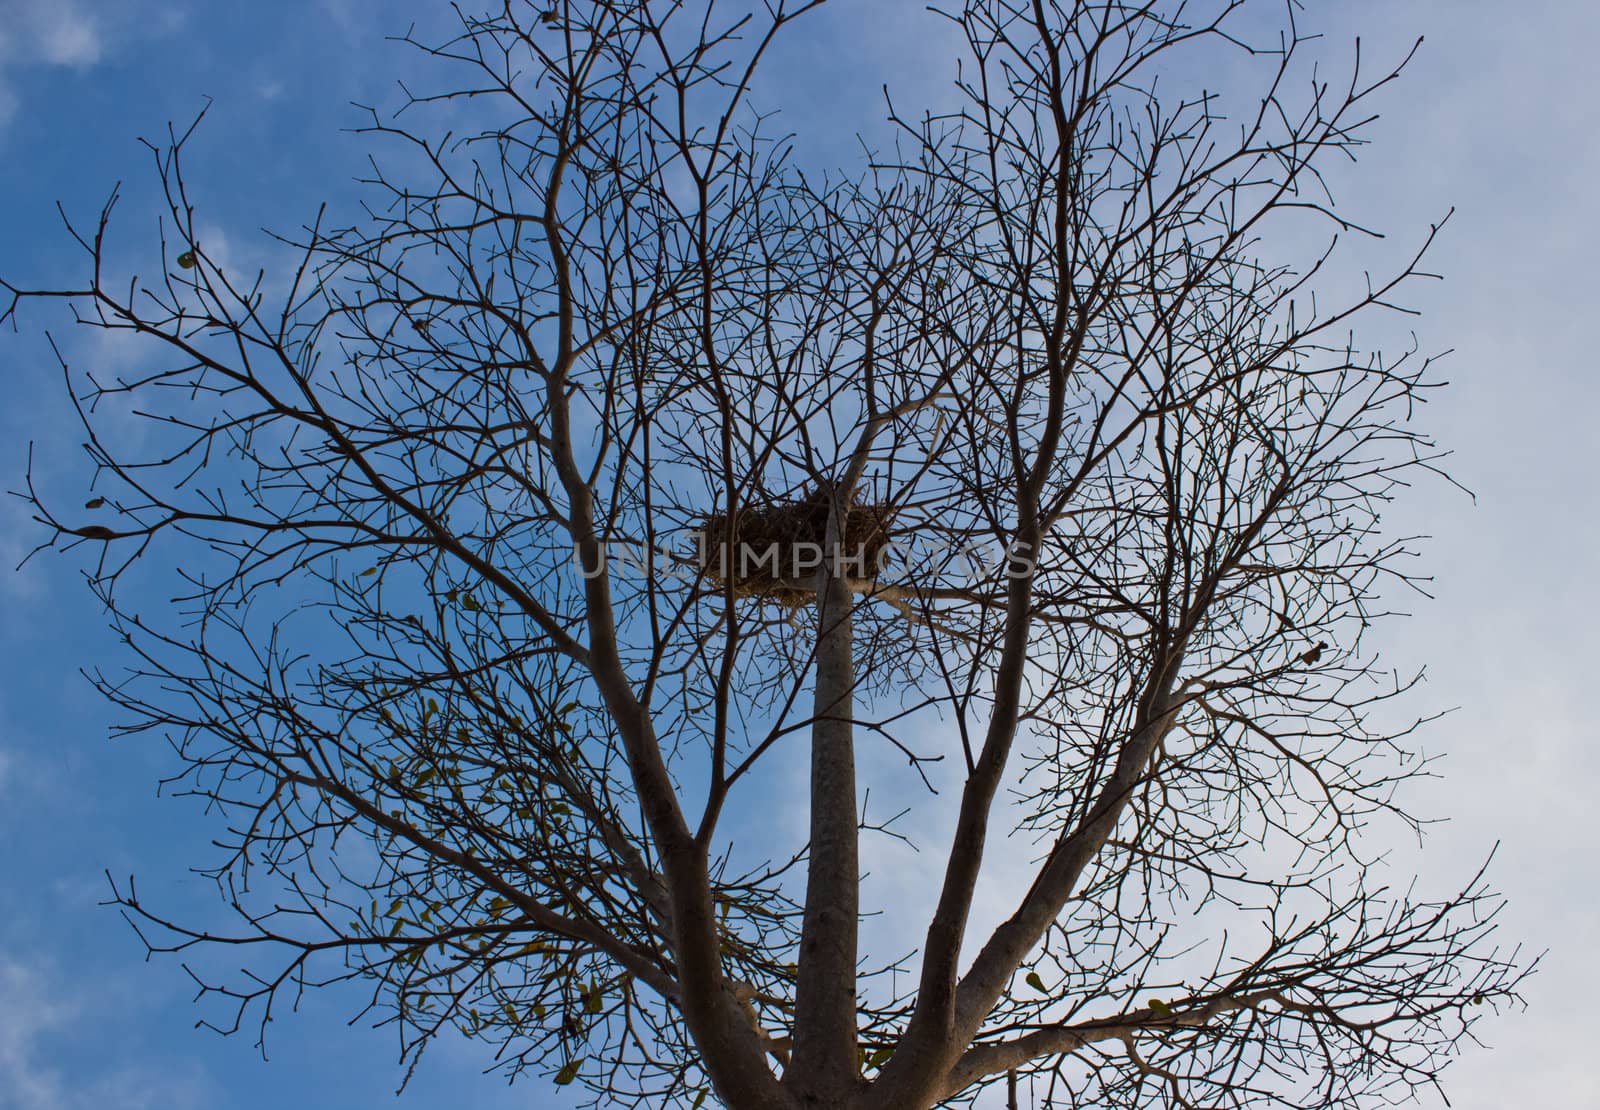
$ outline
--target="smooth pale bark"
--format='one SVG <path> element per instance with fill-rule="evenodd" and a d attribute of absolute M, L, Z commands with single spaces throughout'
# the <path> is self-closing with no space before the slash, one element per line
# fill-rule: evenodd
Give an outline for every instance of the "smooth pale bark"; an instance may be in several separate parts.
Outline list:
<path fill-rule="evenodd" d="M 794 1051 L 788 1075 L 803 1104 L 830 1108 L 847 1105 L 861 1084 L 858 1058 L 856 972 L 858 937 L 859 871 L 853 724 L 852 594 L 848 581 L 825 571 L 818 601 L 818 635 L 810 787 L 810 853 L 795 1004 Z M 830 540 L 839 530 L 831 526 Z"/>

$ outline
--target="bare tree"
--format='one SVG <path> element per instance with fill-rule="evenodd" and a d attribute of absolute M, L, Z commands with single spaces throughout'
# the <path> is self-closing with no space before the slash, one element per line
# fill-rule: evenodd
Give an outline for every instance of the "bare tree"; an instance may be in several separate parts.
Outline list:
<path fill-rule="evenodd" d="M 283 239 L 293 272 L 242 279 L 207 254 L 180 166 L 187 132 L 151 148 L 168 203 L 159 280 L 117 279 L 106 258 L 112 204 L 75 239 L 92 269 L 81 289 L 7 287 L 8 311 L 61 299 L 87 327 L 134 333 L 152 360 L 143 376 L 107 381 L 69 371 L 97 478 L 82 512 L 26 489 L 53 547 L 84 552 L 133 666 L 95 679 L 138 732 L 172 739 L 179 783 L 226 823 L 213 873 L 238 926 L 230 933 L 170 919 L 119 879 L 114 898 L 156 952 L 235 944 L 262 953 L 255 974 L 202 987 L 224 1004 L 218 1028 L 263 1027 L 286 991 L 351 980 L 398 1031 L 409 1067 L 441 1033 L 489 1040 L 512 1075 L 532 1069 L 608 1105 L 927 1109 L 1025 1089 L 1039 1106 L 1345 1106 L 1430 1085 L 1486 1005 L 1512 1003 L 1527 962 L 1494 946 L 1494 900 L 1481 883 L 1434 903 L 1365 880 L 1362 829 L 1406 816 L 1395 789 L 1424 770 L 1390 704 L 1412 684 L 1376 666 L 1366 630 L 1416 579 L 1410 542 L 1379 524 L 1394 491 L 1438 462 L 1412 415 L 1432 379 L 1427 358 L 1358 348 L 1354 322 L 1399 308 L 1433 230 L 1410 262 L 1338 303 L 1323 278 L 1338 241 L 1370 234 L 1335 214 L 1321 168 L 1361 145 L 1374 98 L 1400 71 L 1353 62 L 1337 82 L 1308 65 L 1293 6 L 1269 32 L 1245 1 L 971 0 L 949 14 L 969 46 L 953 114 L 891 115 L 898 139 L 851 179 L 806 174 L 751 101 L 762 56 L 816 0 L 747 11 L 645 0 L 570 0 L 547 10 L 512 2 L 421 48 L 446 77 L 362 130 L 380 149 L 361 218 Z M 862 837 L 916 836 L 942 849 L 927 906 L 870 904 Z M 1031 852 L 1031 876 L 996 913 L 977 904 L 987 856 Z M 171 615 L 136 614 L 120 586 L 135 566 L 182 581 Z M 810 827 L 792 837 L 774 812 L 794 752 L 807 753 Z M 94 404 L 121 394 L 146 427 L 134 450 L 104 439 Z M 1182 90 L 1197 71 L 1261 79 L 1235 98 Z M 886 912 L 905 950 L 862 951 L 865 912 Z M 911 812 L 904 826 L 874 814 L 866 785 Z M 900 753 L 903 771 L 857 775 L 867 753 Z M 1315 233 L 1319 245 L 1294 266 L 1269 260 Z M 442 104 L 471 134 L 426 123 Z"/>

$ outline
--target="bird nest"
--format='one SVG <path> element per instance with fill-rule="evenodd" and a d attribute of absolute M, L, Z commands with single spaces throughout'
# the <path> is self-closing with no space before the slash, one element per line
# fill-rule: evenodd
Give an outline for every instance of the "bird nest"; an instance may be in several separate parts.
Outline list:
<path fill-rule="evenodd" d="M 852 502 L 845 511 L 844 534 L 833 561 L 826 560 L 825 541 L 830 508 L 826 493 L 814 492 L 795 502 L 741 508 L 732 518 L 726 513 L 707 516 L 697 530 L 699 565 L 709 579 L 722 589 L 731 586 L 734 596 L 758 598 L 797 608 L 815 599 L 817 575 L 824 567 L 854 583 L 875 579 L 891 539 L 891 509 L 888 505 Z"/>

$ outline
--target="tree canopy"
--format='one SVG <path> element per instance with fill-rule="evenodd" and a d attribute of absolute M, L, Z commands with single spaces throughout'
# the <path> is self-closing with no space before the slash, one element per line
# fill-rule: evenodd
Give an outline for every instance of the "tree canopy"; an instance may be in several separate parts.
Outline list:
<path fill-rule="evenodd" d="M 1377 665 L 1372 631 L 1419 578 L 1413 542 L 1381 521 L 1398 489 L 1440 471 L 1415 412 L 1437 379 L 1420 349 L 1369 350 L 1355 329 L 1403 306 L 1438 227 L 1421 230 L 1409 262 L 1351 292 L 1328 275 L 1372 232 L 1336 213 L 1323 168 L 1355 153 L 1406 60 L 1314 59 L 1288 8 L 1235 1 L 969 0 L 945 12 L 966 45 L 954 111 L 911 113 L 890 101 L 895 139 L 842 175 L 803 164 L 762 99 L 759 64 L 820 2 L 565 1 L 464 14 L 455 38 L 415 41 L 438 85 L 357 129 L 375 153 L 358 219 L 323 215 L 278 240 L 284 271 L 242 276 L 207 253 L 182 165 L 194 128 L 150 147 L 166 201 L 156 277 L 114 275 L 106 247 L 116 200 L 71 234 L 87 265 L 81 286 L 39 290 L 8 274 L 5 320 L 63 301 L 83 326 L 132 334 L 148 369 L 113 381 L 68 370 L 96 475 L 83 505 L 27 491 L 51 546 L 85 556 L 128 663 L 93 676 L 135 732 L 171 740 L 177 785 L 208 801 L 222 853 L 208 862 L 235 925 L 175 921 L 119 878 L 114 896 L 153 951 L 236 945 L 254 953 L 251 972 L 202 985 L 218 1029 L 262 1029 L 285 993 L 344 982 L 399 1033 L 408 1067 L 441 1035 L 487 1040 L 511 1075 L 530 1070 L 606 1105 L 927 1109 L 1025 1081 L 1039 1106 L 1346 1107 L 1431 1084 L 1485 1007 L 1513 1002 L 1527 962 L 1495 945 L 1495 900 L 1478 877 L 1440 901 L 1391 890 L 1367 876 L 1369 824 L 1417 825 L 1396 790 L 1424 771 L 1403 698 L 1415 681 Z M 864 858 L 897 836 L 924 851 L 926 899 L 889 899 Z M 134 567 L 175 587 L 170 612 L 136 608 L 123 588 Z M 142 424 L 135 443 L 105 435 L 96 405 L 115 399 Z M 980 906 L 996 863 L 1027 876 Z M 869 919 L 899 948 L 863 942 Z"/>

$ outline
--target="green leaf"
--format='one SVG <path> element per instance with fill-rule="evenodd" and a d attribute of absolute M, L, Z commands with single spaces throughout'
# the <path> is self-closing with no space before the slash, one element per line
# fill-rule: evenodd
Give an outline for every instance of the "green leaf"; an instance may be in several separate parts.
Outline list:
<path fill-rule="evenodd" d="M 1172 1009 L 1165 1001 L 1151 997 L 1148 1001 L 1148 1008 L 1159 1017 L 1168 1017 L 1173 1013 Z"/>
<path fill-rule="evenodd" d="M 700 1110 L 706 1101 L 709 1095 L 709 1090 L 706 1088 L 700 1088 L 690 1110 Z"/>
<path fill-rule="evenodd" d="M 178 265 L 182 268 L 187 269 L 193 269 L 196 265 L 196 256 L 193 250 L 188 250 L 178 255 L 176 260 Z"/>
<path fill-rule="evenodd" d="M 599 1014 L 603 1008 L 603 993 L 600 988 L 594 987 L 584 996 L 584 1010 L 590 1014 Z"/>
<path fill-rule="evenodd" d="M 376 566 L 365 570 L 360 573 L 359 577 L 373 577 L 377 572 Z"/>
<path fill-rule="evenodd" d="M 1035 971 L 1030 971 L 1025 977 L 1025 982 L 1037 991 L 1041 993 L 1046 993 L 1047 988 L 1039 974 Z"/>
<path fill-rule="evenodd" d="M 97 497 L 85 503 L 84 508 L 91 510 L 101 508 L 105 503 L 104 497 Z"/>
<path fill-rule="evenodd" d="M 888 1047 L 881 1047 L 869 1053 L 866 1062 L 869 1067 L 878 1068 L 882 1066 L 893 1056 L 893 1050 Z"/>
<path fill-rule="evenodd" d="M 419 787 L 424 786 L 434 778 L 436 774 L 436 769 L 431 767 L 426 769 L 418 775 L 415 781 L 415 785 Z"/>
<path fill-rule="evenodd" d="M 575 1059 L 563 1065 L 557 1072 L 553 1080 L 556 1085 L 567 1085 L 573 1082 L 577 1076 L 580 1064 L 579 1060 Z"/>
<path fill-rule="evenodd" d="M 476 612 L 481 611 L 482 606 L 472 595 L 468 594 L 463 597 L 461 602 L 464 609 L 470 612 Z"/>

